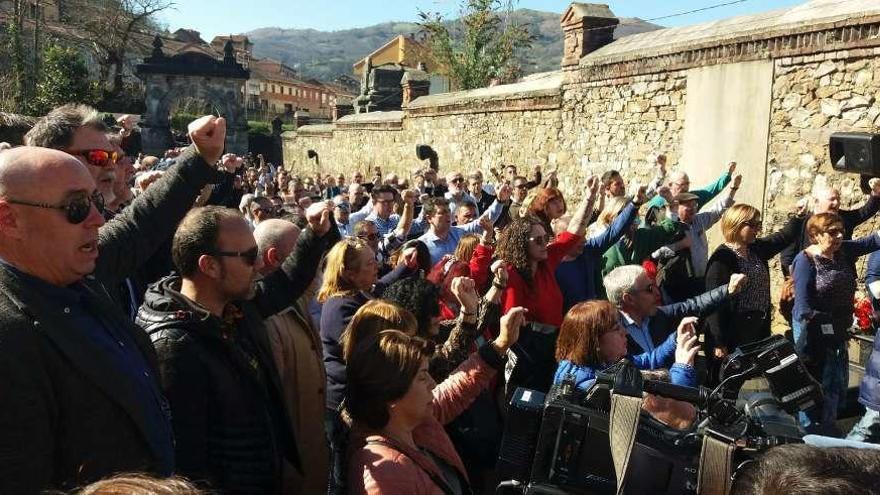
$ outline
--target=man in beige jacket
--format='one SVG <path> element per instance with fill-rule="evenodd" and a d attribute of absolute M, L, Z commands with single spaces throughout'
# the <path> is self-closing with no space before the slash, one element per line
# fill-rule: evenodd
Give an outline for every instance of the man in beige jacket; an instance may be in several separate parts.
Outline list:
<path fill-rule="evenodd" d="M 312 322 L 307 309 L 309 300 L 313 297 L 316 284 L 312 284 L 310 290 L 284 310 L 270 317 L 265 322 L 275 361 L 281 380 L 285 403 L 298 444 L 298 451 L 307 454 L 302 456 L 303 476 L 294 471 L 285 477 L 285 493 L 320 493 L 326 491 L 329 465 L 329 451 L 326 441 L 324 421 L 325 387 L 326 379 L 319 334 Z M 292 252 L 301 230 L 290 222 L 278 219 L 271 219 L 260 223 L 255 229 L 254 234 L 264 266 L 260 273 L 264 276 L 280 268 L 282 262 Z"/>

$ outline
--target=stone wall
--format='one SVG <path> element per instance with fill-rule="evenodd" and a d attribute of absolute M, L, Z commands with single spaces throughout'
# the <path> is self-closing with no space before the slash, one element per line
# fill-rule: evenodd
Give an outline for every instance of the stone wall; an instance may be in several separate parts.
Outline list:
<path fill-rule="evenodd" d="M 863 204 L 865 197 L 860 190 L 858 175 L 841 173 L 832 169 L 829 154 L 829 136 L 838 131 L 880 132 L 880 65 L 878 49 L 866 49 L 832 52 L 814 56 L 782 58 L 776 61 L 776 75 L 773 85 L 771 124 L 767 169 L 766 211 L 770 226 L 779 225 L 796 206 L 798 198 L 805 197 L 817 186 L 830 185 L 841 189 L 844 209 L 855 208 Z M 876 230 L 880 224 L 880 218 L 876 217 L 857 230 L 857 235 Z"/>
<path fill-rule="evenodd" d="M 347 116 L 340 119 L 334 125 L 306 126 L 284 135 L 285 163 L 289 168 L 313 173 L 315 166 L 307 159 L 307 151 L 312 148 L 319 153 L 322 173 L 341 172 L 351 174 L 355 169 L 365 172 L 378 165 L 386 172 L 394 171 L 404 177 L 415 168 L 425 166 L 415 157 L 415 145 L 428 144 L 438 153 L 441 171 L 482 169 L 487 174 L 490 167 L 509 163 L 527 167 L 538 165 L 567 167 L 571 161 L 571 153 L 561 152 L 560 81 L 559 74 L 548 74 L 531 81 L 497 90 L 483 100 L 470 95 L 462 96 L 437 95 L 419 98 L 406 112 L 378 112 Z"/>

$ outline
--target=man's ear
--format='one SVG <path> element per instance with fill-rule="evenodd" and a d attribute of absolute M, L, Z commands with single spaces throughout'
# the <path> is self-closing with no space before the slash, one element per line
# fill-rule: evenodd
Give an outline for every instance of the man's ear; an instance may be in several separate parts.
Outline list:
<path fill-rule="evenodd" d="M 269 247 L 264 254 L 264 264 L 271 266 L 274 266 L 280 263 L 283 260 L 279 260 L 278 251 L 276 247 Z"/>
<path fill-rule="evenodd" d="M 198 260 L 197 264 L 200 272 L 211 278 L 216 279 L 221 278 L 221 272 L 222 270 L 218 259 L 209 255 L 201 255 Z"/>
<path fill-rule="evenodd" d="M 23 236 L 20 230 L 20 223 L 16 213 L 8 202 L 5 200 L 0 199 L 0 232 L 2 232 L 4 236 L 19 239 Z"/>

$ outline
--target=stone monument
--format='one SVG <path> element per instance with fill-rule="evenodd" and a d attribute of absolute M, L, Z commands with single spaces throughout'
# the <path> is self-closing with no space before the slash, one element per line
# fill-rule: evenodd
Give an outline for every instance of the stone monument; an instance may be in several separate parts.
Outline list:
<path fill-rule="evenodd" d="M 172 104 L 180 98 L 190 97 L 209 102 L 227 121 L 226 151 L 243 155 L 248 151 L 247 123 L 245 117 L 242 89 L 249 77 L 249 71 L 236 62 L 232 44 L 228 40 L 224 48 L 224 59 L 218 60 L 200 52 L 185 52 L 169 57 L 164 52 L 161 37 L 155 36 L 151 55 L 135 68 L 137 75 L 145 83 L 145 100 L 146 112 L 140 124 L 144 153 L 159 155 L 175 145 L 170 128 L 170 112 Z"/>

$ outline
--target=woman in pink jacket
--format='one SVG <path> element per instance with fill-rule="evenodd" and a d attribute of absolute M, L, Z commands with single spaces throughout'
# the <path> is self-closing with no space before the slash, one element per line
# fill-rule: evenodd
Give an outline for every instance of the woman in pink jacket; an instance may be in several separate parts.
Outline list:
<path fill-rule="evenodd" d="M 428 373 L 428 360 L 433 351 L 433 344 L 419 337 L 412 337 L 395 330 L 386 330 L 357 344 L 347 359 L 347 409 L 354 422 L 347 485 L 350 494 L 441 495 L 471 494 L 465 467 L 443 427 L 467 408 L 503 366 L 507 350 L 519 338 L 519 330 L 525 319 L 524 308 L 514 308 L 501 319 L 501 331 L 498 338 L 479 349 L 437 386 Z"/>

